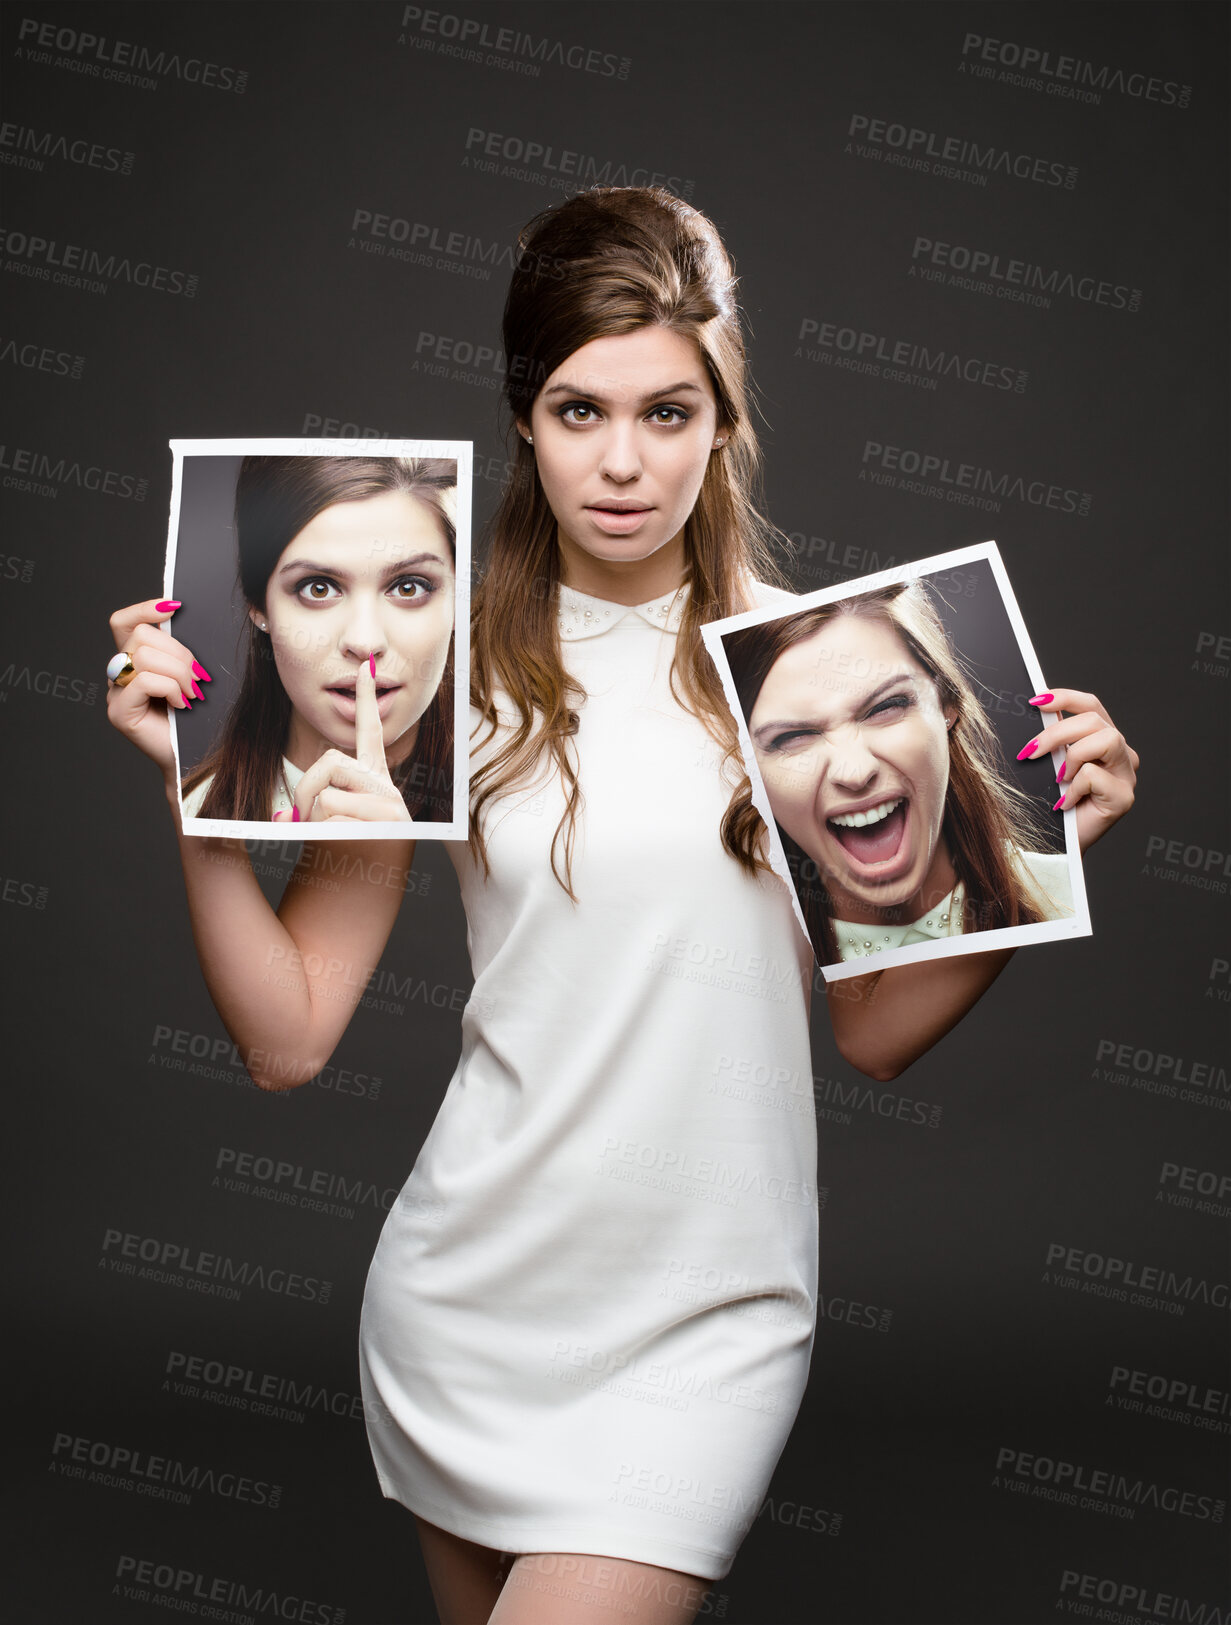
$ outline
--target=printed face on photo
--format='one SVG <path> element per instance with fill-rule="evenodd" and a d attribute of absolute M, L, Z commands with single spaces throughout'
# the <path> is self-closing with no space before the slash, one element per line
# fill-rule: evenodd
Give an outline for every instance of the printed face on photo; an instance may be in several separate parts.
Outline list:
<path fill-rule="evenodd" d="M 934 681 L 913 656 L 896 629 L 885 619 L 843 614 L 783 652 L 771 667 L 748 719 L 750 734 L 775 821 L 819 867 L 839 918 L 868 924 L 889 917 L 908 920 L 920 916 L 955 883 L 941 832 L 949 777 L 948 724 L 955 713 L 942 710 Z"/>
<path fill-rule="evenodd" d="M 294 709 L 286 755 L 306 767 L 330 746 L 355 753 L 356 678 L 360 666 L 374 653 L 378 704 L 387 759 L 400 761 L 413 746 L 416 726 L 440 685 L 454 622 L 455 569 L 441 521 L 428 505 L 405 491 L 389 491 L 362 500 L 338 503 L 322 511 L 292 539 L 278 559 L 267 585 L 265 612 L 249 611 L 256 625 L 266 620 L 276 667 Z"/>

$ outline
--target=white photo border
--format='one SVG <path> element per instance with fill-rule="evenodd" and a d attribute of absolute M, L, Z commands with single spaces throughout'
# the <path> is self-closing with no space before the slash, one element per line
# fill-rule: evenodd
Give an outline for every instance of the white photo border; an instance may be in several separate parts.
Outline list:
<path fill-rule="evenodd" d="M 1017 642 L 1018 649 L 1037 694 L 1049 691 L 995 541 L 988 540 L 799 595 L 789 605 L 777 604 L 702 624 L 701 633 L 722 681 L 727 703 L 737 726 L 742 756 L 751 784 L 752 801 L 768 830 L 770 863 L 790 892 L 794 914 L 807 939 L 808 931 L 735 688 L 722 640 L 728 633 L 782 619 L 803 611 L 891 585 L 937 574 L 955 566 L 982 560 L 988 563 Z M 818 966 L 826 982 L 838 981 L 884 969 L 965 954 L 1093 935 L 1073 809 L 1065 808 L 1061 815 L 1074 911 L 1073 917 L 981 931 L 883 951 L 867 958 Z M 1050 753 L 1057 772 L 1063 759 L 1062 749 Z"/>
<path fill-rule="evenodd" d="M 210 819 L 183 815 L 183 791 L 176 708 L 168 706 L 182 830 L 187 835 L 233 838 L 252 836 L 268 839 L 274 831 L 279 841 L 383 839 L 466 840 L 468 833 L 469 781 L 469 683 L 473 442 L 464 439 L 246 438 L 170 439 L 173 465 L 163 597 L 171 600 L 179 532 L 184 458 L 189 457 L 266 455 L 315 457 L 338 456 L 437 458 L 453 460 L 457 464 L 454 665 L 453 817 L 446 821 L 396 820 L 340 823 Z M 171 630 L 171 618 L 158 624 Z"/>

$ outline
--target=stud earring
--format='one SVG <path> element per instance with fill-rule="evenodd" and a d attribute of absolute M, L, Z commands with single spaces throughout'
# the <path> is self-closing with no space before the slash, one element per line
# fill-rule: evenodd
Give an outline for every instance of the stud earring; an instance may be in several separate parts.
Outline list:
<path fill-rule="evenodd" d="M 526 443 L 533 445 L 533 435 L 526 435 Z"/>
<path fill-rule="evenodd" d="M 720 449 L 725 443 L 725 438 L 717 438 L 714 443 L 714 449 Z"/>

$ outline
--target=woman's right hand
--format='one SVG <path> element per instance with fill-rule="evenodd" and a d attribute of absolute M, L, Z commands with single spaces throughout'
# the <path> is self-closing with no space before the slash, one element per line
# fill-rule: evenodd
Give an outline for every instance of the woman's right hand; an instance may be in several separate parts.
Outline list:
<path fill-rule="evenodd" d="M 156 605 L 173 601 L 159 599 L 134 604 L 111 614 L 110 624 L 117 650 L 127 650 L 137 673 L 122 687 L 108 681 L 107 705 L 109 722 L 159 765 L 169 789 L 175 785 L 175 766 L 167 704 L 181 710 L 190 707 L 190 692 L 203 699 L 195 674 L 210 678 L 189 649 L 159 624 L 175 612 Z"/>

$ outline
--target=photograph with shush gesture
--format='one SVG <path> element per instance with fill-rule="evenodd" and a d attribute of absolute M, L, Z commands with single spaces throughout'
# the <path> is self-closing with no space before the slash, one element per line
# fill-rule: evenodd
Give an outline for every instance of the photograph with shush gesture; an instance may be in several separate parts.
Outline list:
<path fill-rule="evenodd" d="M 465 838 L 468 752 L 454 748 L 468 717 L 468 594 L 470 558 L 470 443 L 447 441 L 172 440 L 174 467 L 164 595 L 113 616 L 119 671 L 111 702 L 146 720 L 152 698 L 164 700 L 171 718 L 163 771 L 176 792 L 185 835 L 241 836 L 313 825 L 312 836 Z M 185 680 L 149 685 L 147 674 L 170 679 L 176 672 Z"/>

